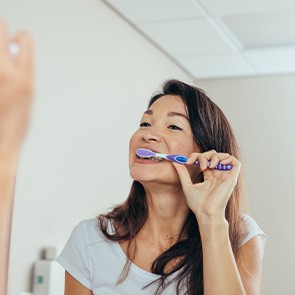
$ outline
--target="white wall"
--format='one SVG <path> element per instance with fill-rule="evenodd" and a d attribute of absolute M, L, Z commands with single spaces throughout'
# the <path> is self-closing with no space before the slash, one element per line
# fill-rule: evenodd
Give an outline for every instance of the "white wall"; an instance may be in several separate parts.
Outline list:
<path fill-rule="evenodd" d="M 295 206 L 294 179 L 295 147 L 295 118 L 294 114 L 295 106 L 295 75 L 280 76 L 196 81 L 196 84 L 203 88 L 223 110 L 228 117 L 237 134 L 243 151 L 244 161 L 243 165 L 245 169 L 249 197 L 250 213 L 267 235 L 263 275 L 263 295 L 275 295 L 279 294 L 290 295 L 295 294 L 294 276 L 295 270 L 295 263 L 294 210 Z"/>
<path fill-rule="evenodd" d="M 1 0 L 0 15 L 7 21 L 11 34 L 19 29 L 25 28 L 32 32 L 36 42 L 37 70 L 36 93 L 36 101 L 31 131 L 23 148 L 19 165 L 13 223 L 10 263 L 9 295 L 18 295 L 22 291 L 30 291 L 30 275 L 32 264 L 39 256 L 40 249 L 46 246 L 64 244 L 74 226 L 82 219 L 96 215 L 103 210 L 125 199 L 129 191 L 131 181 L 128 168 L 128 149 L 129 137 L 138 126 L 141 115 L 145 109 L 149 98 L 164 80 L 173 77 L 192 83 L 193 81 L 158 50 L 115 14 L 99 0 L 54 0 L 46 1 L 30 0 L 24 1 L 10 0 L 5 2 Z"/>

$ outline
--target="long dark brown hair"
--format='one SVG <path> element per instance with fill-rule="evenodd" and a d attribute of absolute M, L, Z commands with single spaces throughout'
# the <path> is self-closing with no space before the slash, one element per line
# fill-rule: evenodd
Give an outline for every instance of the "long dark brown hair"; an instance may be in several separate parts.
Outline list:
<path fill-rule="evenodd" d="M 202 152 L 208 151 L 213 149 L 218 152 L 229 153 L 241 161 L 241 156 L 234 133 L 227 119 L 219 107 L 208 97 L 204 91 L 197 87 L 182 82 L 177 80 L 168 80 L 162 85 L 162 90 L 154 95 L 150 100 L 148 106 L 149 107 L 159 98 L 165 95 L 176 95 L 181 97 L 187 108 L 188 115 L 195 142 Z M 160 294 L 170 283 L 177 281 L 176 290 L 177 295 L 182 293 L 183 287 L 187 295 L 204 294 L 203 279 L 203 259 L 202 246 L 198 223 L 195 214 L 190 210 L 181 231 L 180 237 L 185 236 L 185 239 L 179 239 L 177 243 L 156 258 L 152 265 L 152 273 L 162 276 L 144 287 L 145 288 L 154 283 L 159 282 L 157 290 L 155 294 Z M 135 257 L 136 251 L 136 244 L 133 253 L 130 253 L 131 243 L 134 242 L 134 238 L 145 223 L 148 217 L 148 210 L 144 188 L 141 183 L 137 181 L 133 181 L 129 195 L 125 202 L 114 207 L 111 212 L 104 214 L 100 214 L 97 218 L 101 229 L 103 233 L 109 240 L 113 241 L 128 240 L 127 255 L 130 259 L 126 263 L 122 272 L 118 279 L 117 284 L 121 283 L 128 275 L 131 260 Z M 229 224 L 229 235 L 233 253 L 236 259 L 243 236 L 244 229 L 242 225 L 243 212 L 245 212 L 245 195 L 243 173 L 241 168 L 237 183 L 228 201 L 225 212 L 225 217 Z M 165 266 L 170 262 L 176 259 L 181 261 L 168 272 L 164 272 Z M 114 234 L 108 233 L 108 222 L 118 225 Z M 166 280 L 170 275 L 178 271 L 180 272 L 171 280 Z M 201 173 L 200 181 L 204 181 Z"/>

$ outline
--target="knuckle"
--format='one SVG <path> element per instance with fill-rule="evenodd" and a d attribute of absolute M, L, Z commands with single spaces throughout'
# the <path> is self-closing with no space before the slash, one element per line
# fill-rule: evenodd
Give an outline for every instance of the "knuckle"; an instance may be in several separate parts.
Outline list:
<path fill-rule="evenodd" d="M 199 153 L 191 153 L 189 157 L 189 160 L 195 160 L 200 158 L 199 154 L 200 155 Z"/>
<path fill-rule="evenodd" d="M 203 154 L 208 155 L 209 153 L 209 155 L 217 153 L 216 150 L 212 149 L 213 150 L 209 150 L 203 153 Z"/>
<path fill-rule="evenodd" d="M 204 154 L 200 154 L 198 157 L 199 160 L 202 161 L 206 160 L 207 159 L 205 155 Z"/>
<path fill-rule="evenodd" d="M 24 30 L 22 30 L 17 33 L 17 38 L 22 39 L 30 38 L 29 37 L 30 35 L 28 31 Z"/>

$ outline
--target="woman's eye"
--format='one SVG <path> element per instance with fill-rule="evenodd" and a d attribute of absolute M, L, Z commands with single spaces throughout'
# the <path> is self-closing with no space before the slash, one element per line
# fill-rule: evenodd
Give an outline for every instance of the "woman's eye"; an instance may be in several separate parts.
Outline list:
<path fill-rule="evenodd" d="M 144 122 L 140 124 L 140 127 L 148 127 L 146 126 L 151 124 L 148 123 Z"/>
<path fill-rule="evenodd" d="M 174 130 L 182 130 L 182 129 L 175 125 L 171 125 L 168 127 Z"/>
<path fill-rule="evenodd" d="M 181 128 L 175 125 L 169 125 L 168 128 L 174 130 L 183 130 Z M 144 122 L 140 124 L 140 127 L 147 127 L 151 126 L 149 123 L 145 122 Z"/>

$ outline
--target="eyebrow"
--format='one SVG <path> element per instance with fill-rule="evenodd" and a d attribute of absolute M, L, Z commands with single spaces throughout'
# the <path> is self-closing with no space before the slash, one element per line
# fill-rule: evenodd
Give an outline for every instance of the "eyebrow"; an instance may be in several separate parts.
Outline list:
<path fill-rule="evenodd" d="M 181 113 L 175 112 L 170 112 L 167 114 L 167 118 L 168 117 L 180 116 L 184 118 L 188 121 L 189 121 L 188 117 L 185 115 Z M 153 111 L 149 109 L 145 111 L 144 114 L 151 115 L 153 115 Z"/>

